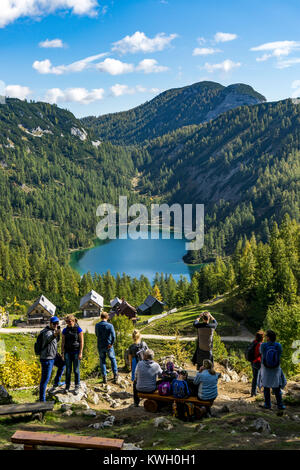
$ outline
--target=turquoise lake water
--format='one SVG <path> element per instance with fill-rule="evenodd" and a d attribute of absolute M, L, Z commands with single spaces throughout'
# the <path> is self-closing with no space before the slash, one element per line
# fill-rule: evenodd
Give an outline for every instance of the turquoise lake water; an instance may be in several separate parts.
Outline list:
<path fill-rule="evenodd" d="M 133 277 L 138 277 L 143 274 L 152 281 L 156 273 L 172 274 L 175 280 L 178 280 L 182 274 L 189 279 L 196 270 L 199 270 L 200 266 L 191 266 L 187 265 L 183 262 L 182 257 L 186 252 L 185 247 L 185 240 L 174 239 L 173 233 L 170 239 L 145 239 L 131 240 L 133 239 L 122 240 L 118 239 L 101 242 L 97 241 L 97 245 L 90 249 L 73 252 L 71 255 L 70 265 L 82 275 L 87 272 L 103 274 L 110 270 L 112 275 L 125 273 Z"/>

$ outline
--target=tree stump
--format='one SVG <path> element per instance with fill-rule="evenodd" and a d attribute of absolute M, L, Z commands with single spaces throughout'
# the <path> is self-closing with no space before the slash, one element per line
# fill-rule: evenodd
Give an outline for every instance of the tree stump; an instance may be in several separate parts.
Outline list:
<path fill-rule="evenodd" d="M 146 399 L 144 403 L 144 406 L 145 410 L 153 413 L 157 412 L 158 408 L 158 404 L 157 401 L 153 400 Z"/>

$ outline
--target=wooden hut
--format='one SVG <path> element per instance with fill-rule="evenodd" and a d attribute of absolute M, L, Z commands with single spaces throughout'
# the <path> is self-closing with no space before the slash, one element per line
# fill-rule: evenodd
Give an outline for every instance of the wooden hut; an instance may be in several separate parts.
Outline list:
<path fill-rule="evenodd" d="M 142 315 L 154 315 L 162 313 L 165 303 L 160 301 L 151 295 L 149 295 L 145 300 L 143 304 L 142 304 L 137 308 L 137 312 Z"/>
<path fill-rule="evenodd" d="M 121 300 L 116 297 L 115 299 L 114 299 L 110 302 L 112 307 L 111 311 L 110 312 L 110 319 L 111 319 L 116 315 L 124 315 L 128 317 L 130 319 L 136 319 L 137 315 L 137 310 L 131 305 L 126 301 L 123 299 Z"/>
<path fill-rule="evenodd" d="M 83 312 L 83 317 L 88 317 L 99 316 L 104 305 L 104 300 L 102 296 L 93 290 L 80 299 L 80 308 Z"/>
<path fill-rule="evenodd" d="M 43 294 L 28 308 L 27 315 L 28 323 L 33 324 L 48 323 L 51 317 L 55 315 L 56 306 L 49 301 Z"/>

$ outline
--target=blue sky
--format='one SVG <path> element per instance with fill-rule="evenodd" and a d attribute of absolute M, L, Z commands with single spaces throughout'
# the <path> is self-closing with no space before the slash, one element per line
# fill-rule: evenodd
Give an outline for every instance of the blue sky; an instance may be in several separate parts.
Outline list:
<path fill-rule="evenodd" d="M 171 88 L 180 87 L 204 80 L 209 80 L 228 85 L 232 83 L 247 83 L 266 96 L 269 101 L 300 95 L 300 30 L 299 26 L 300 0 L 205 0 L 98 0 L 1 0 L 0 19 L 0 93 L 15 97 L 55 102 L 60 106 L 71 110 L 76 116 L 97 115 L 129 109 L 152 98 L 161 91 Z"/>

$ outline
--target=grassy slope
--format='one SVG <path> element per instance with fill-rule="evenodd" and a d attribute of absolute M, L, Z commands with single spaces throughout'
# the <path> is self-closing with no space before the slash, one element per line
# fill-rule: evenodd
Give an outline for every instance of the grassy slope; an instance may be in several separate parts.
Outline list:
<path fill-rule="evenodd" d="M 140 407 L 137 411 L 133 410 L 131 416 L 127 409 L 111 411 L 117 418 L 117 424 L 111 428 L 98 431 L 88 427 L 89 423 L 102 421 L 107 412 L 100 411 L 97 419 L 79 416 L 66 417 L 56 408 L 54 412 L 47 413 L 44 422 L 32 421 L 27 417 L 0 417 L 0 449 L 11 449 L 10 436 L 18 429 L 46 432 L 72 434 L 77 435 L 125 438 L 125 442 L 139 443 L 143 449 L 184 449 L 189 450 L 246 449 L 295 449 L 300 449 L 299 429 L 299 422 L 293 421 L 286 415 L 282 417 L 278 416 L 274 413 L 270 413 L 247 407 L 244 412 L 240 411 L 232 412 L 224 415 L 220 418 L 214 418 L 202 420 L 203 428 L 198 430 L 199 422 L 191 423 L 185 423 L 168 416 L 175 427 L 170 431 L 163 431 L 152 426 L 154 418 L 168 412 L 162 412 L 156 415 L 146 412 Z M 253 435 L 254 430 L 250 425 L 258 417 L 268 420 L 272 431 L 275 435 L 257 436 Z M 36 398 L 28 391 L 14 392 L 14 397 L 18 402 L 25 401 L 32 401 Z M 153 442 L 159 443 L 153 448 Z M 294 410 L 299 412 L 299 406 Z"/>
<path fill-rule="evenodd" d="M 205 304 L 200 304 L 196 306 L 186 307 L 181 308 L 177 312 L 152 323 L 147 326 L 142 330 L 144 334 L 150 334 L 173 335 L 178 333 L 181 336 L 185 335 L 188 336 L 195 336 L 195 330 L 193 327 L 193 323 L 198 316 L 200 312 L 207 310 L 215 317 L 219 324 L 217 330 L 220 335 L 227 335 L 227 336 L 239 334 L 239 326 L 237 322 L 222 313 L 222 309 L 224 301 L 221 299 L 209 305 Z"/>

